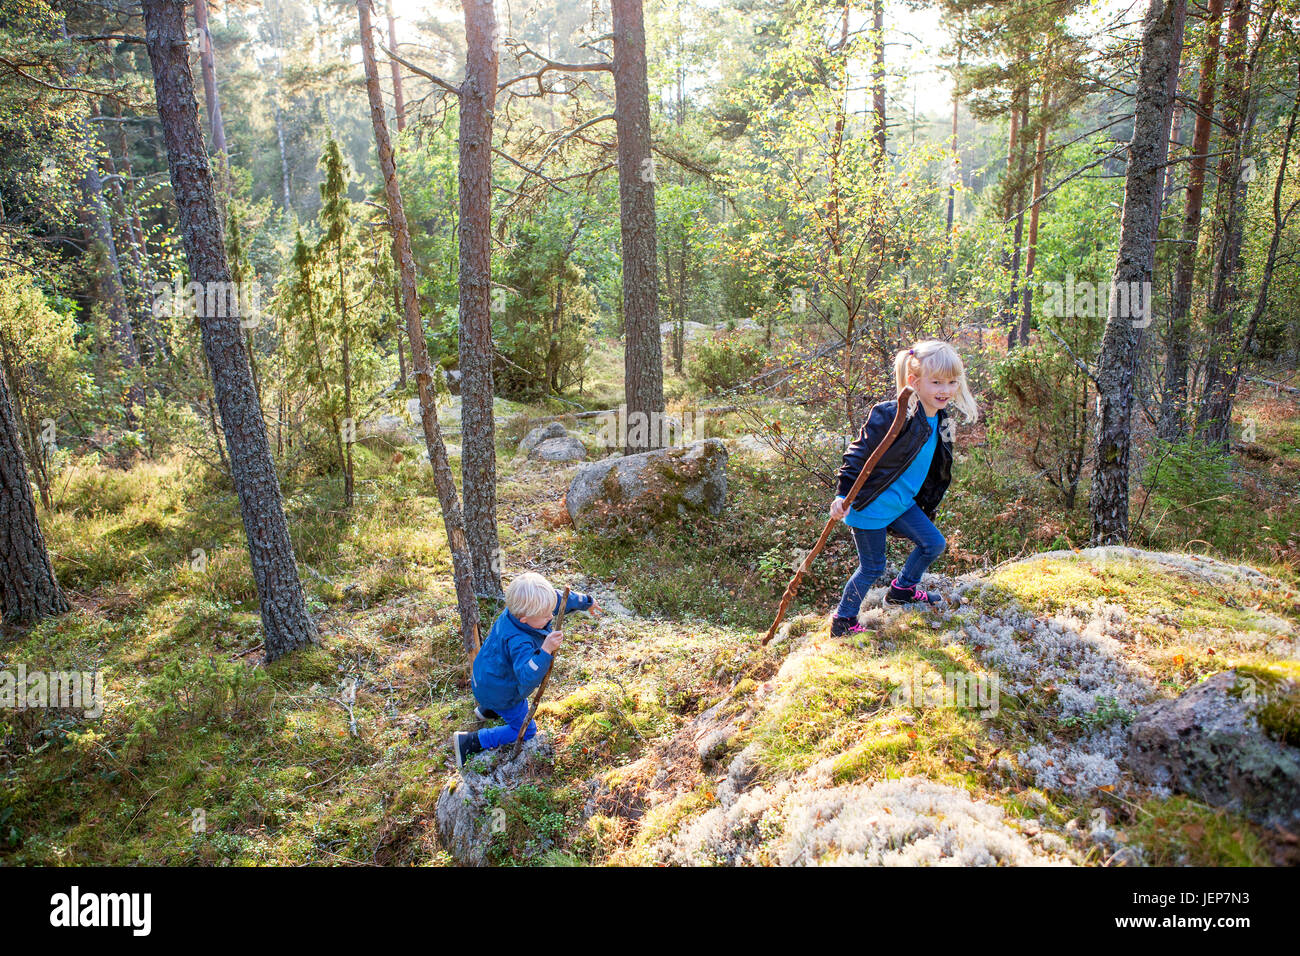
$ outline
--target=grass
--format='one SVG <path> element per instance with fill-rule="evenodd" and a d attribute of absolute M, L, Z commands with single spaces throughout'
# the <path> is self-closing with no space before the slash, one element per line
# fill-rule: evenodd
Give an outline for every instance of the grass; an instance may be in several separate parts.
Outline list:
<path fill-rule="evenodd" d="M 401 447 L 393 454 L 357 450 L 357 503 L 344 512 L 337 476 L 284 475 L 284 499 L 308 601 L 320 620 L 322 643 L 266 667 L 256 664 L 261 624 L 235 496 L 223 482 L 181 457 L 140 462 L 126 472 L 86 462 L 61 475 L 57 508 L 41 517 L 57 570 L 74 603 L 73 612 L 11 636 L 0 648 L 0 665 L 103 671 L 109 691 L 103 718 L 91 722 L 72 712 L 0 712 L 0 862 L 16 864 L 450 864 L 433 831 L 435 799 L 452 773 L 446 737 L 470 724 L 471 706 L 440 512 L 419 447 Z M 823 619 L 856 563 L 847 535 L 837 533 L 800 589 L 786 642 L 757 649 L 796 557 L 820 532 L 830 494 L 793 469 L 732 456 L 727 512 L 663 527 L 656 536 L 578 533 L 563 520 L 562 496 L 573 470 L 514 460 L 515 435 L 502 433 L 498 450 L 500 527 L 507 568 L 537 567 L 561 585 L 585 577 L 609 584 L 640 615 L 634 620 L 571 619 L 539 720 L 557 742 L 554 765 L 498 802 L 507 820 L 489 852 L 496 863 L 536 865 L 648 861 L 646 850 L 718 802 L 717 775 L 681 766 L 639 818 L 584 810 L 594 779 L 645 790 L 647 763 L 708 708 L 736 725 L 721 760 L 752 743 L 767 781 L 789 780 L 823 761 L 834 785 L 919 775 L 961 787 L 1021 818 L 1064 826 L 1116 801 L 1043 793 L 998 769 L 997 756 L 1053 730 L 1040 700 L 1007 701 L 993 718 L 960 707 L 916 707 L 890 698 L 916 670 L 938 676 L 980 670 L 970 651 L 917 615 L 897 615 L 878 635 L 832 643 Z M 1295 740 L 1294 675 L 1261 646 L 1260 614 L 1297 619 L 1294 595 L 1233 587 L 1217 593 L 1118 559 L 1099 566 L 1069 559 L 999 569 L 991 603 L 1013 597 L 1042 614 L 1105 599 L 1143 616 L 1141 653 L 1171 695 L 1232 664 L 1264 692 L 1260 721 L 1280 739 Z M 1036 481 L 971 445 L 939 514 L 950 548 L 935 570 L 958 574 L 1032 551 L 1070 547 L 1087 537 L 1083 509 L 1065 515 Z M 1295 475 L 1300 429 L 1280 409 L 1248 403 L 1242 413 L 1259 415 L 1261 453 L 1236 462 L 1240 494 L 1217 519 L 1171 516 L 1138 545 L 1166 547 L 1209 534 L 1200 551 L 1254 564 L 1294 585 L 1296 565 L 1287 548 L 1300 520 L 1278 508 L 1274 483 Z M 1249 822 L 1174 798 L 1131 807 L 1120 825 L 1153 863 L 1267 862 L 1264 836 Z M 618 405 L 622 350 L 602 342 L 582 402 L 587 408 Z M 791 646 L 807 636 L 807 658 L 777 678 Z M 339 690 L 356 680 L 355 735 Z M 525 418 L 565 410 L 507 405 L 502 414 Z M 742 424 L 724 417 L 708 427 L 733 434 Z M 684 381 L 670 381 L 670 393 L 688 402 Z"/>

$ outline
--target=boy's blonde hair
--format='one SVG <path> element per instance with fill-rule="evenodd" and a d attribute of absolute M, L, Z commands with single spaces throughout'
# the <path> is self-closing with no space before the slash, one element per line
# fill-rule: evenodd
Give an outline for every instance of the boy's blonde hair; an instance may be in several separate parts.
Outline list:
<path fill-rule="evenodd" d="M 543 575 L 533 572 L 525 572 L 515 577 L 505 589 L 505 599 L 507 607 L 516 618 L 532 617 L 553 611 L 556 603 L 556 591 Z"/>
<path fill-rule="evenodd" d="M 933 375 L 955 378 L 958 383 L 958 391 L 952 403 L 961 411 L 967 422 L 974 422 L 978 416 L 978 409 L 967 382 L 962 361 L 954 348 L 945 341 L 930 339 L 917 342 L 910 348 L 899 351 L 895 359 L 895 366 L 897 390 L 901 394 L 910 373 L 919 379 Z"/>

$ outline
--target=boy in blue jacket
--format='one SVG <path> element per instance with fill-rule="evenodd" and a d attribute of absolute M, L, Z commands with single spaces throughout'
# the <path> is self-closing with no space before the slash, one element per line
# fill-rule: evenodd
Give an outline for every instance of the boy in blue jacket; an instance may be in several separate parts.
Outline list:
<path fill-rule="evenodd" d="M 552 620 L 559 611 L 560 595 L 543 576 L 534 572 L 527 572 L 514 578 L 505 591 L 506 610 L 497 618 L 474 660 L 471 676 L 472 691 L 477 702 L 476 715 L 481 719 L 501 718 L 505 724 L 472 732 L 455 732 L 451 740 L 458 770 L 472 754 L 514 742 L 529 711 L 529 697 L 542 681 L 562 640 L 561 631 L 548 631 Z M 586 611 L 599 615 L 604 612 L 591 596 L 570 592 L 565 612 Z M 531 721 L 524 736 L 525 741 L 535 735 L 537 726 Z"/>

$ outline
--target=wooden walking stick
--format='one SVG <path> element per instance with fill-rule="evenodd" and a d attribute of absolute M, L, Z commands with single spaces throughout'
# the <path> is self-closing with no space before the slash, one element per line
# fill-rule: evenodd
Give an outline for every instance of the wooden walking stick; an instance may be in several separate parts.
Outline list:
<path fill-rule="evenodd" d="M 525 720 L 519 730 L 511 757 L 513 759 L 518 756 L 522 746 L 523 738 L 528 726 L 534 718 L 554 664 L 554 654 L 552 660 L 535 694 L 529 711 Z M 570 588 L 566 585 L 562 595 L 558 613 L 555 619 L 553 630 L 558 631 L 562 629 Z"/>
<path fill-rule="evenodd" d="M 883 439 L 864 464 L 858 476 L 845 497 L 846 509 L 851 505 L 856 495 L 879 460 L 892 444 L 901 431 L 915 391 L 907 385 L 899 395 L 895 417 Z M 797 591 L 802 578 L 826 543 L 838 520 L 832 518 L 827 521 L 817 542 L 796 571 L 785 591 L 777 611 L 776 617 L 760 644 L 765 645 L 772 639 Z"/>

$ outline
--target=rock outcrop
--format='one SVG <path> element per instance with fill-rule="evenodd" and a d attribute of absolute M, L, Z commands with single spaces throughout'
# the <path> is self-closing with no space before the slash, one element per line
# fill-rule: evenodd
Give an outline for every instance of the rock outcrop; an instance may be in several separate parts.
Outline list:
<path fill-rule="evenodd" d="M 494 794 L 512 789 L 528 776 L 535 765 L 551 758 L 552 749 L 548 739 L 539 734 L 524 744 L 517 757 L 512 757 L 513 744 L 476 755 L 439 795 L 435 813 L 440 843 L 463 865 L 483 866 L 488 863 L 488 852 L 493 836 L 503 830 L 505 814 L 494 803 Z"/>
<path fill-rule="evenodd" d="M 1253 679 L 1240 677 L 1235 669 L 1212 676 L 1176 698 L 1154 704 L 1143 711 L 1133 725 L 1128 760 L 1133 772 L 1146 782 L 1179 790 L 1211 805 L 1241 812 L 1262 824 L 1290 828 L 1300 824 L 1300 749 L 1274 739 L 1262 730 L 1255 712 L 1262 692 Z"/>
<path fill-rule="evenodd" d="M 693 511 L 719 515 L 725 505 L 727 488 L 726 466 L 729 452 L 719 439 L 707 439 L 685 446 L 605 459 L 585 465 L 574 476 L 566 495 L 566 505 L 575 525 L 581 528 L 624 520 L 653 523 L 688 515 Z"/>

